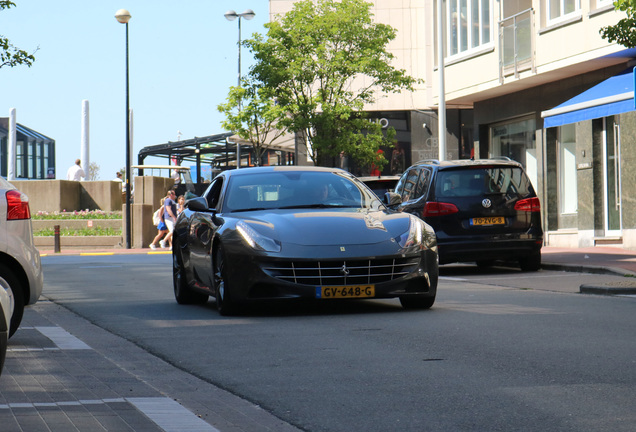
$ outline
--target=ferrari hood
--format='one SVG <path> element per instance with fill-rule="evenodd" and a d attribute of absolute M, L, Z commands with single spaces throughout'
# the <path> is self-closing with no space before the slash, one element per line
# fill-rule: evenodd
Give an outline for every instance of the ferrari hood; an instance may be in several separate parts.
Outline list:
<path fill-rule="evenodd" d="M 243 221 L 260 233 L 282 243 L 295 244 L 307 246 L 319 246 L 353 244 L 360 245 L 381 243 L 395 238 L 409 230 L 410 222 L 410 215 L 403 213 L 386 213 L 381 211 L 369 212 L 363 212 L 349 209 L 337 210 L 330 209 L 307 212 L 288 212 L 282 211 L 258 212 L 258 217 L 251 217 L 256 213 L 246 214 Z"/>

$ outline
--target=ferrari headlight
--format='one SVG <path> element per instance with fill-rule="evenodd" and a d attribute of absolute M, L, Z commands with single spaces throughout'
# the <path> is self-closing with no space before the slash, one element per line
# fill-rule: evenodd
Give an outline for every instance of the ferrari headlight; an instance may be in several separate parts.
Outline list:
<path fill-rule="evenodd" d="M 280 252 L 281 246 L 279 242 L 263 235 L 259 233 L 243 221 L 239 221 L 236 226 L 236 230 L 240 233 L 244 240 L 254 249 L 269 252 Z"/>
<path fill-rule="evenodd" d="M 411 215 L 409 230 L 405 232 L 396 239 L 401 248 L 410 248 L 415 247 L 431 249 L 436 248 L 436 236 L 433 229 L 427 224 L 421 220 Z"/>

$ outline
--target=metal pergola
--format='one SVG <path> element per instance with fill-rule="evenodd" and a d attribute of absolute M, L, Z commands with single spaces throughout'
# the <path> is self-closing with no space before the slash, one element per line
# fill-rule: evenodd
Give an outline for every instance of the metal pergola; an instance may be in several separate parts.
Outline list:
<path fill-rule="evenodd" d="M 172 142 L 144 147 L 138 154 L 138 165 L 144 165 L 144 161 L 148 156 L 169 159 L 168 165 L 175 165 L 174 160 L 177 165 L 182 165 L 186 162 L 195 163 L 197 182 L 201 182 L 201 166 L 209 166 L 220 171 L 235 168 L 241 165 L 240 160 L 247 156 L 249 158 L 252 150 L 250 145 L 246 143 L 238 143 L 229 139 L 232 137 L 236 138 L 232 132 L 217 134 Z M 294 163 L 294 149 L 282 146 L 269 146 L 271 152 L 284 153 L 286 163 Z M 138 174 L 142 176 L 144 171 L 140 169 Z"/>
<path fill-rule="evenodd" d="M 201 179 L 201 168 L 202 164 L 220 168 L 225 164 L 226 169 L 229 168 L 230 161 L 235 161 L 237 156 L 237 144 L 227 141 L 233 134 L 229 132 L 202 137 L 197 137 L 190 139 L 149 146 L 140 150 L 138 154 L 138 164 L 143 166 L 145 158 L 149 156 L 168 159 L 170 161 L 177 160 L 176 165 L 180 165 L 184 162 L 196 163 L 196 169 L 197 179 Z M 143 170 L 139 170 L 139 175 L 143 175 Z"/>

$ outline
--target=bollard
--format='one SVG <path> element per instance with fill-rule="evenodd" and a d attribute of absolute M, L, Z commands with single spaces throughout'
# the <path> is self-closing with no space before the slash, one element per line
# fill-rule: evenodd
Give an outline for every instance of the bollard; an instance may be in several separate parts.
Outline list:
<path fill-rule="evenodd" d="M 54 252 L 56 253 L 60 253 L 60 225 L 54 225 Z"/>

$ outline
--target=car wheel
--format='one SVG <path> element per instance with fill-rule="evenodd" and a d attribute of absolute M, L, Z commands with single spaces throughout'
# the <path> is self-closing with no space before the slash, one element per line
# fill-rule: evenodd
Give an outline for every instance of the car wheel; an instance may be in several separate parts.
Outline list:
<path fill-rule="evenodd" d="M 399 298 L 401 304 L 404 309 L 428 309 L 432 307 L 435 301 L 435 297 L 420 295 L 414 296 L 403 296 Z"/>
<path fill-rule="evenodd" d="M 17 330 L 22 320 L 24 311 L 24 294 L 23 289 L 18 279 L 12 271 L 3 264 L 0 264 L 0 287 L 6 290 L 13 304 L 13 311 L 10 322 L 9 337 L 11 337 Z"/>
<path fill-rule="evenodd" d="M 228 283 L 227 273 L 225 265 L 225 253 L 221 244 L 217 249 L 215 255 L 214 267 L 215 289 L 215 296 L 218 310 L 221 315 L 226 316 L 235 314 L 237 309 L 236 304 L 232 298 L 230 290 L 231 283 Z"/>
<path fill-rule="evenodd" d="M 207 302 L 209 296 L 201 293 L 195 292 L 188 286 L 182 266 L 177 255 L 178 251 L 173 248 L 172 257 L 173 255 L 173 285 L 175 298 L 178 304 L 203 304 Z"/>
<path fill-rule="evenodd" d="M 520 258 L 519 261 L 520 267 L 522 271 L 538 271 L 541 267 L 541 256 L 540 252 L 524 257 Z"/>

